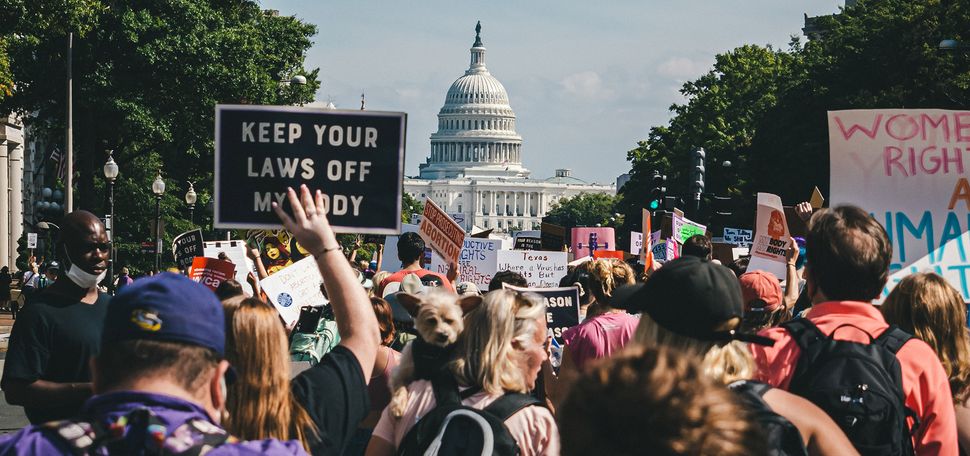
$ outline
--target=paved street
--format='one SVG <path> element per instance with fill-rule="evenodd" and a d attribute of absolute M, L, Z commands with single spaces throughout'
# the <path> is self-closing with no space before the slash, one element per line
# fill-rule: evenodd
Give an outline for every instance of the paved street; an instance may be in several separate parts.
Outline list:
<path fill-rule="evenodd" d="M 14 431 L 28 424 L 22 408 L 18 406 L 12 406 L 7 403 L 3 397 L 0 397 L 0 434 L 6 434 Z M 4 366 L 9 334 L 13 323 L 9 313 L 0 313 L 0 372 Z"/>

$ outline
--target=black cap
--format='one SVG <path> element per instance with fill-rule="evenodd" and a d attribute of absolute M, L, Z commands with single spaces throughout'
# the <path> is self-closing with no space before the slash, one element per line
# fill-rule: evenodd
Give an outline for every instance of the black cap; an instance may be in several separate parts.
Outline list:
<path fill-rule="evenodd" d="M 643 284 L 625 286 L 613 291 L 613 305 L 634 312 L 645 312 L 660 326 L 676 334 L 701 340 L 740 340 L 767 345 L 773 345 L 772 339 L 737 332 L 735 328 L 725 328 L 724 323 L 733 318 L 741 318 L 743 311 L 743 304 L 739 281 L 731 270 L 721 265 L 696 257 L 686 256 L 666 263 Z"/>

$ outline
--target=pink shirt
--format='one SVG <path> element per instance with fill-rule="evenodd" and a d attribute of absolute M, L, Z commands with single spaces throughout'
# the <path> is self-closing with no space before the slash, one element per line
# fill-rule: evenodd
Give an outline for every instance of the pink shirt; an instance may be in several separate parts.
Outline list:
<path fill-rule="evenodd" d="M 934 351 L 926 343 L 914 338 L 907 342 L 897 353 L 901 368 L 905 404 L 920 417 L 920 425 L 913 438 L 917 456 L 934 455 L 958 456 L 958 451 L 955 412 L 947 376 Z M 878 308 L 868 303 L 847 302 L 828 302 L 814 305 L 805 316 L 827 336 L 840 325 L 849 324 L 865 331 L 868 335 L 850 326 L 841 327 L 835 334 L 835 339 L 869 344 L 869 335 L 876 339 L 888 326 Z M 764 330 L 759 334 L 773 339 L 777 342 L 771 347 L 749 344 L 758 368 L 758 380 L 788 390 L 801 350 L 786 329 L 778 327 Z"/>
<path fill-rule="evenodd" d="M 626 312 L 602 314 L 586 320 L 579 325 L 568 329 L 563 334 L 563 339 L 569 352 L 570 358 L 581 371 L 588 361 L 596 359 L 608 357 L 614 352 L 622 348 L 632 337 L 639 322 L 639 318 Z"/>
<path fill-rule="evenodd" d="M 515 413 L 504 422 L 517 443 L 523 456 L 549 455 L 554 456 L 559 455 L 559 432 L 554 418 L 549 410 L 540 406 L 529 406 Z M 385 408 L 372 435 L 391 443 L 397 449 L 405 436 L 418 420 L 435 407 L 435 399 L 431 383 L 426 380 L 419 380 L 408 385 L 409 397 L 404 414 L 399 420 L 390 415 L 389 409 Z M 479 392 L 462 401 L 464 405 L 479 409 L 483 409 L 496 400 L 499 396 L 490 396 L 484 392 Z"/>

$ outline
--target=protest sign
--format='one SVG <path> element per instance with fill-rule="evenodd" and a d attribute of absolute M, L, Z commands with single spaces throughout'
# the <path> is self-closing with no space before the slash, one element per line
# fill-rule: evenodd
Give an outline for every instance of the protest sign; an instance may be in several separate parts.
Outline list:
<path fill-rule="evenodd" d="M 686 240 L 695 235 L 706 235 L 706 226 L 699 224 L 688 219 L 679 214 L 675 213 L 672 216 L 672 238 L 682 245 Z"/>
<path fill-rule="evenodd" d="M 483 239 L 467 237 L 464 241 L 458 263 L 458 280 L 472 282 L 481 287 L 487 287 L 492 278 L 496 272 L 497 258 L 497 252 L 501 250 L 502 244 L 500 240 Z M 442 275 L 447 275 L 448 265 L 438 254 L 433 256 L 429 269 Z"/>
<path fill-rule="evenodd" d="M 260 281 L 260 286 L 288 325 L 296 321 L 299 317 L 302 306 L 322 306 L 328 302 L 320 290 L 323 280 L 315 260 L 311 255 Z"/>
<path fill-rule="evenodd" d="M 194 280 L 215 291 L 223 281 L 233 278 L 236 267 L 233 263 L 213 258 L 199 257 L 195 257 L 193 260 L 189 270 L 189 277 Z"/>
<path fill-rule="evenodd" d="M 752 230 L 746 230 L 742 229 L 725 227 L 723 231 L 723 242 L 740 246 L 749 246 L 752 244 L 753 236 Z"/>
<path fill-rule="evenodd" d="M 883 293 L 884 297 L 900 278 L 912 272 L 927 269 L 938 272 L 961 293 L 964 301 L 970 301 L 967 276 L 970 266 L 967 257 L 970 192 L 964 155 L 970 138 L 970 112 L 929 109 L 876 109 L 868 110 L 833 111 L 828 113 L 830 153 L 830 205 L 854 204 L 871 213 L 885 228 L 893 247 L 890 269 L 891 279 Z"/>
<path fill-rule="evenodd" d="M 557 225 L 543 222 L 540 227 L 542 250 L 551 251 L 562 251 L 565 245 L 565 238 L 566 232 L 564 227 Z"/>
<path fill-rule="evenodd" d="M 643 234 L 635 231 L 631 231 L 630 236 L 630 253 L 636 255 L 640 255 L 643 248 Z"/>
<path fill-rule="evenodd" d="M 277 228 L 281 225 L 270 204 L 276 202 L 289 211 L 285 189 L 306 184 L 312 191 L 323 191 L 323 208 L 334 231 L 379 234 L 396 234 L 400 228 L 405 139 L 406 114 L 374 111 L 345 111 L 287 106 L 217 105 L 215 116 L 215 149 L 214 196 L 215 228 Z"/>
<path fill-rule="evenodd" d="M 173 254 L 176 264 L 180 270 L 191 266 L 195 257 L 200 257 L 204 256 L 204 244 L 201 229 L 195 229 L 181 234 L 173 239 Z"/>
<path fill-rule="evenodd" d="M 653 265 L 654 257 L 652 248 L 654 240 L 652 229 L 652 219 L 650 211 L 646 209 L 642 209 L 642 225 L 643 233 L 649 234 L 646 236 L 641 235 L 641 246 L 639 252 L 639 260 L 647 269 Z M 659 230 L 658 232 L 658 240 L 659 238 Z"/>
<path fill-rule="evenodd" d="M 595 228 L 572 228 L 571 233 L 571 245 L 574 256 L 577 259 L 587 256 L 593 256 L 594 250 L 615 250 L 615 246 L 614 229 L 610 227 L 597 227 Z"/>
<path fill-rule="evenodd" d="M 596 259 L 603 259 L 608 258 L 617 259 L 623 262 L 624 258 L 624 252 L 616 250 L 595 250 L 593 253 L 593 257 Z"/>
<path fill-rule="evenodd" d="M 565 252 L 529 251 L 502 250 L 497 252 L 497 262 L 496 271 L 503 271 L 507 270 L 521 274 L 526 280 L 530 287 L 539 288 L 557 287 L 561 278 L 566 274 L 567 255 Z"/>
<path fill-rule="evenodd" d="M 562 335 L 565 329 L 579 325 L 579 287 L 533 288 L 526 288 L 503 284 L 503 288 L 524 293 L 533 293 L 541 297 L 546 306 L 546 315 L 547 336 L 555 338 L 558 342 L 563 343 Z"/>
<path fill-rule="evenodd" d="M 430 248 L 448 262 L 457 262 L 465 236 L 465 230 L 453 220 L 429 198 L 425 201 L 423 215 L 418 232 Z"/>
<path fill-rule="evenodd" d="M 542 250 L 541 231 L 537 230 L 526 230 L 515 233 L 514 238 L 514 243 L 513 250 Z"/>
<path fill-rule="evenodd" d="M 33 249 L 37 248 L 38 241 L 38 237 L 37 233 L 27 233 L 27 248 L 29 249 Z"/>
<path fill-rule="evenodd" d="M 253 291 L 252 287 L 247 280 L 249 272 L 255 273 L 255 264 L 251 261 L 247 255 L 247 247 L 245 242 L 240 240 L 230 240 L 228 241 L 212 241 L 204 242 L 203 247 L 204 256 L 210 258 L 218 258 L 220 253 L 224 253 L 230 262 L 240 266 L 235 268 L 235 280 L 241 284 L 245 292 L 252 295 Z"/>
<path fill-rule="evenodd" d="M 787 253 L 789 246 L 789 237 L 788 228 L 780 196 L 768 193 L 758 193 L 757 198 L 758 207 L 757 212 L 756 234 L 751 252 L 751 257 L 747 271 L 762 270 L 773 273 L 777 278 L 784 278 L 786 273 Z"/>

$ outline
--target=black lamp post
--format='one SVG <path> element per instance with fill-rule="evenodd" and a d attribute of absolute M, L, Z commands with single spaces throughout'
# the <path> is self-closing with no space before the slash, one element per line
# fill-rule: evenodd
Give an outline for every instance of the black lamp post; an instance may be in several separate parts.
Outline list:
<path fill-rule="evenodd" d="M 152 192 L 156 195 L 155 240 L 155 273 L 160 272 L 161 244 L 161 233 L 160 208 L 160 202 L 165 190 L 165 184 L 160 174 L 160 170 L 159 169 L 156 178 L 152 184 Z"/>
<path fill-rule="evenodd" d="M 117 164 L 113 159 L 113 151 L 109 150 L 109 157 L 103 168 L 104 175 L 108 183 L 108 197 L 109 213 L 107 218 L 108 222 L 107 230 L 108 238 L 111 243 L 109 252 L 108 275 L 108 287 L 109 293 L 114 294 L 114 266 L 115 260 L 114 233 L 116 225 L 114 214 L 114 188 L 115 182 L 119 174 L 119 168 Z"/>
<path fill-rule="evenodd" d="M 189 207 L 190 219 L 190 223 L 194 226 L 194 211 L 195 205 L 197 201 L 197 194 L 194 189 L 193 182 L 189 181 L 189 188 L 184 198 L 186 203 Z"/>

